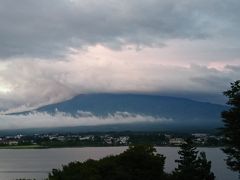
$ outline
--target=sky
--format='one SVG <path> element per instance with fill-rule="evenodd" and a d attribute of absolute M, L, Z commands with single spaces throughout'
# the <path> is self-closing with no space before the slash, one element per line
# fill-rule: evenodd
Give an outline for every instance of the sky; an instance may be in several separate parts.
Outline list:
<path fill-rule="evenodd" d="M 240 0 L 234 0 L 120 0 L 43 0 L 39 1 L 27 0 L 0 0 L 0 109 L 2 113 L 22 111 L 65 100 L 80 94 L 93 93 L 132 93 L 155 94 L 180 97 L 201 101 L 224 104 L 226 100 L 221 93 L 228 89 L 230 83 L 240 78 L 240 10 Z"/>

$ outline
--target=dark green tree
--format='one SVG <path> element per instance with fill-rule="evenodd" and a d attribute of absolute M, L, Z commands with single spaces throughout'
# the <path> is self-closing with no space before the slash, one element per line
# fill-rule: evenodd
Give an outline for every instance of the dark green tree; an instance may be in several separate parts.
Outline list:
<path fill-rule="evenodd" d="M 120 154 L 118 163 L 123 167 L 124 167 L 124 172 L 127 172 L 130 176 L 132 180 L 141 180 L 139 179 L 152 180 L 163 179 L 164 173 L 163 168 L 164 170 L 165 157 L 162 155 L 156 153 L 156 149 L 153 146 L 149 145 L 139 145 L 137 146 L 130 146 L 128 150 L 121 154 Z"/>
<path fill-rule="evenodd" d="M 195 180 L 211 180 L 215 179 L 214 175 L 211 171 L 211 162 L 207 161 L 205 153 L 203 152 L 200 153 L 200 156 L 198 156 L 198 152 L 196 149 L 196 147 L 191 139 L 187 139 L 185 143 L 180 146 L 180 151 L 178 152 L 180 156 L 180 160 L 176 160 L 174 161 L 178 163 L 178 166 L 173 173 L 174 178 L 178 180 L 190 180 L 188 179 Z"/>
<path fill-rule="evenodd" d="M 65 166 L 61 169 L 53 169 L 49 176 L 49 180 L 166 180 L 167 175 L 163 171 L 164 167 L 165 159 L 162 155 L 156 153 L 156 149 L 151 146 L 143 145 L 136 146 L 130 146 L 128 150 L 119 155 L 106 157 L 97 161 L 95 160 L 89 160 L 83 163 L 79 162 L 72 162 Z"/>
<path fill-rule="evenodd" d="M 225 111 L 223 111 L 221 115 L 223 120 L 224 125 L 223 132 L 222 130 L 224 137 L 225 141 L 224 142 L 225 146 L 223 150 L 227 155 L 226 163 L 231 170 L 239 172 L 239 176 L 240 174 L 240 80 L 238 80 L 232 83 L 231 84 L 231 88 L 223 93 L 228 99 L 227 105 L 228 104 L 229 105 L 229 109 Z"/>
<path fill-rule="evenodd" d="M 198 156 L 197 165 L 198 163 L 197 167 L 198 179 L 203 180 L 214 180 L 215 178 L 213 171 L 212 173 L 211 170 L 211 161 L 209 161 L 207 160 L 205 152 L 200 152 L 200 155 Z"/>
<path fill-rule="evenodd" d="M 198 152 L 191 139 L 187 139 L 185 143 L 180 146 L 181 150 L 177 153 L 180 155 L 180 159 L 174 161 L 177 163 L 178 163 L 178 167 L 176 168 L 174 173 L 178 180 L 179 179 L 185 180 L 192 179 L 194 175 L 195 177 L 195 171 L 197 167 L 197 156 Z"/>

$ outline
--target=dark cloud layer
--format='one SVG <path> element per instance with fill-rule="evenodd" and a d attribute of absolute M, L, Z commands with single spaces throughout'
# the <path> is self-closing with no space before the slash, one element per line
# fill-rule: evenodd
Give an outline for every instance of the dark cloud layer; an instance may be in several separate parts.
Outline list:
<path fill-rule="evenodd" d="M 232 36 L 238 34 L 240 14 L 237 7 L 240 7 L 240 1 L 236 0 L 230 0 L 226 1 L 222 0 L 204 0 L 200 1 L 194 0 L 170 0 L 166 1 L 160 0 L 152 0 L 148 1 L 142 0 L 124 0 L 120 1 L 114 0 L 90 0 L 86 1 L 80 0 L 43 0 L 39 1 L 25 0 L 20 1 L 16 0 L 0 0 L 0 20 L 1 24 L 0 29 L 0 57 L 20 56 L 25 56 L 48 57 L 63 55 L 72 48 L 85 48 L 91 45 L 101 44 L 114 49 L 118 49 L 123 45 L 127 45 L 131 44 L 137 47 L 146 46 L 163 46 L 168 40 L 175 39 L 204 39 L 214 37 L 216 33 L 221 36 Z M 223 34 L 227 32 L 231 34 Z M 238 41 L 240 37 L 237 35 Z"/>
<path fill-rule="evenodd" d="M 240 78 L 240 36 L 239 32 L 240 26 L 240 0 L 123 0 L 11 0 L 0 0 L 0 110 L 17 111 L 36 107 L 47 104 L 65 100 L 81 93 L 110 92 L 119 93 L 117 92 L 150 93 L 177 96 L 212 102 L 223 102 L 222 91 L 226 90 L 230 82 Z"/>

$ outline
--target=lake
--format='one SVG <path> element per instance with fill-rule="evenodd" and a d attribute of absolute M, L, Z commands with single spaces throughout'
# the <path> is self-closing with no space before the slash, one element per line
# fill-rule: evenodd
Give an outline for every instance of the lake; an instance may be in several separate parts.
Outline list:
<path fill-rule="evenodd" d="M 0 180 L 12 180 L 18 178 L 36 178 L 37 180 L 41 180 L 47 177 L 48 173 L 53 168 L 60 168 L 62 164 L 66 164 L 72 161 L 84 161 L 90 158 L 94 159 L 98 159 L 112 154 L 118 154 L 122 152 L 128 148 L 126 147 L 88 147 L 84 148 L 67 148 L 45 149 L 21 149 L 17 150 L 11 149 L 0 149 Z M 216 180 L 238 180 L 238 174 L 231 171 L 226 167 L 224 160 L 226 156 L 219 148 L 197 148 L 201 151 L 205 151 L 208 159 L 212 161 L 212 170 L 216 176 Z M 174 160 L 178 158 L 177 152 L 179 149 L 175 147 L 157 147 L 157 151 L 162 154 L 166 156 L 165 171 L 170 172 L 177 166 Z"/>

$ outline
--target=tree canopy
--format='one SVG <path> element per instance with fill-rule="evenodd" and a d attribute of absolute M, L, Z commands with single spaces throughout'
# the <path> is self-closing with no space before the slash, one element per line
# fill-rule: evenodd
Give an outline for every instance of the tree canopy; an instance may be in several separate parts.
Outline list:
<path fill-rule="evenodd" d="M 74 162 L 67 164 L 69 165 L 63 166 L 63 170 L 57 169 L 53 169 L 49 176 L 49 180 L 111 180 L 162 180 L 166 179 L 166 175 L 163 170 L 164 169 L 165 157 L 162 155 L 156 153 L 156 149 L 151 146 L 143 145 L 136 146 L 130 146 L 128 150 L 119 155 L 106 157 L 102 159 L 98 160 L 89 160 L 85 162 Z"/>
<path fill-rule="evenodd" d="M 230 89 L 224 92 L 224 94 L 228 99 L 227 105 L 228 104 L 229 105 L 229 109 L 225 111 L 223 111 L 221 115 L 224 123 L 223 133 L 225 141 L 225 146 L 223 150 L 227 155 L 227 157 L 226 162 L 229 168 L 240 173 L 240 80 L 238 80 L 232 83 Z"/>
<path fill-rule="evenodd" d="M 131 146 L 124 152 L 118 155 L 105 157 L 99 160 L 88 160 L 84 162 L 72 162 L 65 166 L 61 169 L 53 169 L 49 176 L 49 180 L 190 180 L 214 180 L 214 175 L 211 171 L 211 162 L 206 160 L 206 155 L 202 152 L 198 157 L 198 152 L 192 142 L 193 141 L 187 141 L 187 143 L 182 145 L 179 152 L 180 156 L 180 160 L 176 160 L 178 166 L 173 174 L 168 174 L 164 172 L 165 157 L 163 155 L 156 153 L 156 149 L 150 145 L 143 145 Z"/>
<path fill-rule="evenodd" d="M 190 180 L 188 179 L 195 180 L 214 180 L 215 178 L 214 174 L 211 171 L 211 162 L 206 159 L 206 156 L 204 152 L 201 152 L 199 156 L 198 153 L 199 153 L 196 149 L 196 147 L 191 139 L 187 139 L 185 143 L 181 145 L 179 153 L 180 157 L 180 159 L 174 161 L 178 163 L 178 166 L 173 173 L 173 179 L 180 180 Z"/>

